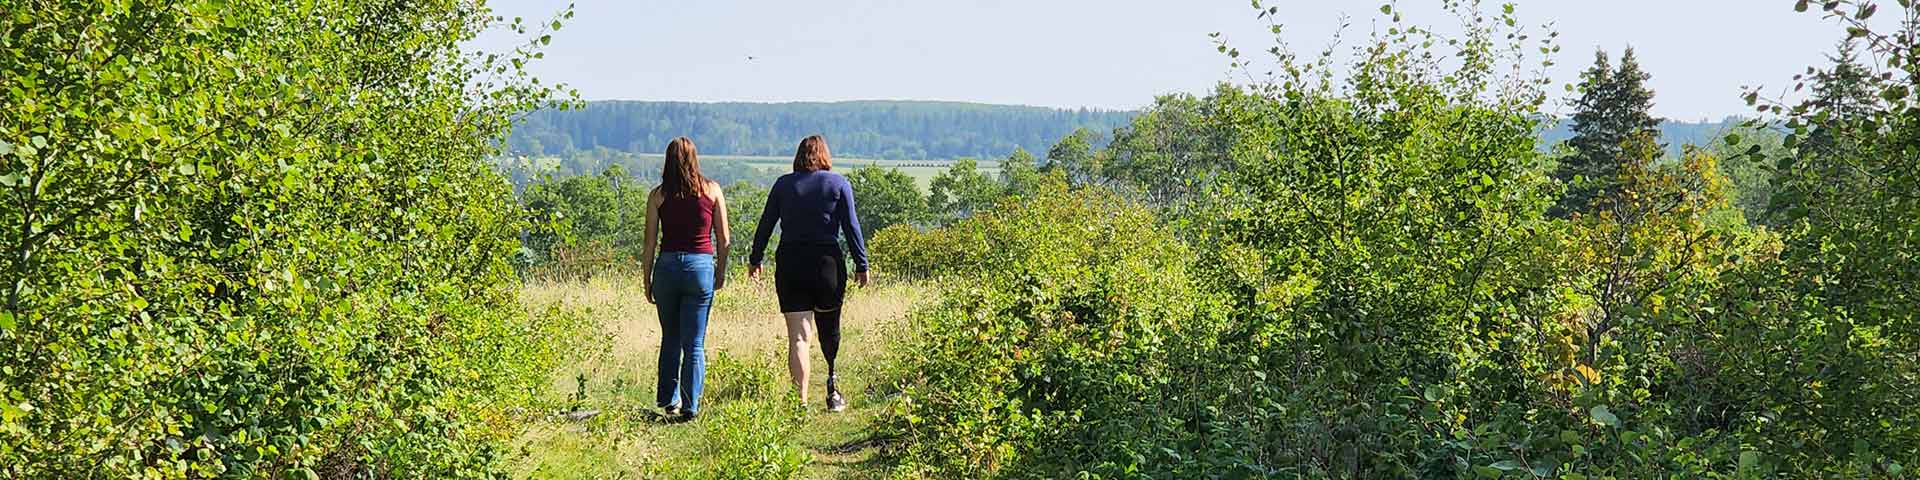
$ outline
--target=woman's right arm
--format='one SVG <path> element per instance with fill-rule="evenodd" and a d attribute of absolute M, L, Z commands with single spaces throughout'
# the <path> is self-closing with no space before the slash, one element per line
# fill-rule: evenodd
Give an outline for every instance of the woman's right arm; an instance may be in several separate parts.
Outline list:
<path fill-rule="evenodd" d="M 780 217 L 779 191 L 782 187 L 781 183 L 776 181 L 773 187 L 769 189 L 768 193 L 753 240 L 749 257 L 749 278 L 757 278 L 760 269 L 764 259 L 764 253 L 772 233 Z"/>
<path fill-rule="evenodd" d="M 659 189 L 655 188 L 649 194 L 646 208 L 644 225 L 643 244 L 641 250 L 641 273 L 644 283 L 647 300 L 651 303 L 654 301 L 652 272 L 658 248 L 659 221 L 658 214 L 659 208 L 664 199 Z"/>

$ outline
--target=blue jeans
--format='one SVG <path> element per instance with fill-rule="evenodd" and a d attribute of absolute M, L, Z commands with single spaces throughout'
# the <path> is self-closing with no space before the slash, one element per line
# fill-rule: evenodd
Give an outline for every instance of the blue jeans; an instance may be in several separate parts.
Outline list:
<path fill-rule="evenodd" d="M 678 252 L 662 252 L 653 267 L 653 293 L 662 329 L 662 342 L 659 359 L 657 405 L 664 407 L 677 404 L 683 412 L 696 413 L 703 383 L 705 364 L 703 343 L 714 293 L 715 265 L 713 255 Z"/>

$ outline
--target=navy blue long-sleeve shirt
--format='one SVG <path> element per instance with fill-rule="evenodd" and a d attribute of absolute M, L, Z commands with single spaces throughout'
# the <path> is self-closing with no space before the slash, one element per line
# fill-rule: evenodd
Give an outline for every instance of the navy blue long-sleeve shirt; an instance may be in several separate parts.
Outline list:
<path fill-rule="evenodd" d="M 835 234 L 844 235 L 857 271 L 863 272 L 868 269 L 868 258 L 857 217 L 853 190 L 847 178 L 831 171 L 792 172 L 779 178 L 771 188 L 754 237 L 749 260 L 753 267 L 763 263 L 765 248 L 777 221 L 782 230 L 781 245 L 839 247 Z"/>

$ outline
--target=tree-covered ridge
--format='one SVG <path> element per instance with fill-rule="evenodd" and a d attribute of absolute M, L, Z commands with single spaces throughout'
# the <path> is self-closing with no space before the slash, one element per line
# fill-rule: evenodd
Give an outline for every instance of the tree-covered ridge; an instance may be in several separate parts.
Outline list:
<path fill-rule="evenodd" d="M 684 135 L 699 141 L 702 153 L 710 155 L 790 155 L 798 139 L 821 132 L 831 137 L 836 155 L 863 158 L 924 159 L 998 158 L 1017 148 L 1041 152 L 1081 127 L 1103 133 L 1126 125 L 1142 111 L 1114 111 L 932 101 L 870 101 L 763 103 L 715 103 L 632 101 L 591 101 L 578 110 L 542 110 L 526 116 L 509 138 L 510 153 L 531 157 L 553 156 L 570 159 L 583 156 L 608 157 L 618 153 L 659 153 L 670 139 Z M 1661 120 L 1658 128 L 1669 155 L 1678 156 L 1681 144 L 1705 145 L 1740 120 L 1732 117 L 1718 121 Z M 1573 137 L 1570 118 L 1547 123 L 1540 136 L 1543 149 Z"/>
<path fill-rule="evenodd" d="M 739 155 L 791 155 L 798 139 L 814 134 L 827 134 L 837 156 L 900 159 L 940 159 L 1002 156 L 1016 148 L 1041 149 L 1081 127 L 1104 131 L 1126 124 L 1135 112 L 927 101 L 860 101 L 813 103 L 704 103 L 633 101 L 595 101 L 578 110 L 547 110 L 530 114 L 509 138 L 512 152 L 528 155 L 563 155 L 602 147 L 620 151 L 656 153 L 672 138 L 685 135 L 698 141 L 704 154 Z"/>

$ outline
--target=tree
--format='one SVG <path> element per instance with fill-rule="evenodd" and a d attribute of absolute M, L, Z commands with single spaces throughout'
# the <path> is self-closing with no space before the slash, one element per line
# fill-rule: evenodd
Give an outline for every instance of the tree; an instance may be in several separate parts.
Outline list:
<path fill-rule="evenodd" d="M 1093 147 L 1099 140 L 1100 134 L 1090 129 L 1080 128 L 1063 138 L 1048 150 L 1046 160 L 1040 171 L 1044 173 L 1059 172 L 1075 184 L 1082 184 L 1094 180 L 1100 172 L 1099 157 Z"/>
<path fill-rule="evenodd" d="M 1221 103 L 1233 101 L 1230 96 L 1238 94 L 1237 90 L 1223 85 L 1207 97 L 1199 98 L 1186 94 L 1164 95 L 1126 126 L 1115 130 L 1113 142 L 1108 145 L 1100 174 L 1117 188 L 1134 192 L 1151 205 L 1163 207 L 1186 203 L 1202 195 L 1217 177 L 1231 169 L 1231 158 L 1225 153 L 1229 151 L 1229 131 L 1210 119 L 1217 117 Z"/>
<path fill-rule="evenodd" d="M 858 201 L 859 222 L 864 230 L 861 235 L 869 238 L 881 229 L 897 224 L 914 225 L 925 221 L 928 214 L 927 199 L 920 194 L 915 179 L 896 168 L 885 168 L 867 166 L 854 170 L 848 177 Z"/>
<path fill-rule="evenodd" d="M 1643 85 L 1651 77 L 1640 69 L 1632 49 L 1628 48 L 1622 56 L 1618 68 L 1610 68 L 1606 51 L 1597 51 L 1594 65 L 1584 73 L 1572 126 L 1574 136 L 1567 141 L 1572 148 L 1572 155 L 1562 159 L 1554 177 L 1569 187 L 1551 214 L 1561 217 L 1588 210 L 1597 199 L 1616 195 L 1621 187 L 1621 166 L 1628 160 L 1622 146 L 1643 134 L 1658 134 L 1659 121 L 1648 113 L 1652 105 L 1653 92 Z"/>
<path fill-rule="evenodd" d="M 1001 162 L 1000 182 L 1004 191 L 1004 196 L 1025 196 L 1036 192 L 1039 184 L 1043 182 L 1046 175 L 1039 171 L 1037 161 L 1033 155 L 1023 149 L 1018 148 Z"/>
<path fill-rule="evenodd" d="M 1003 189 L 999 184 L 978 170 L 976 160 L 963 158 L 950 165 L 948 169 L 935 176 L 931 181 L 928 202 L 930 210 L 945 222 L 969 217 L 975 212 L 991 206 L 1003 195 Z"/>

